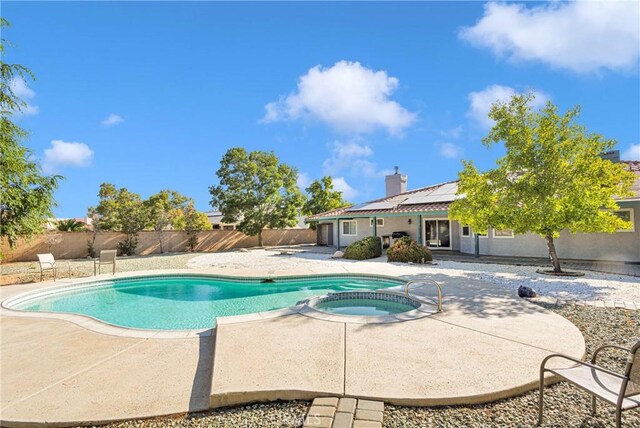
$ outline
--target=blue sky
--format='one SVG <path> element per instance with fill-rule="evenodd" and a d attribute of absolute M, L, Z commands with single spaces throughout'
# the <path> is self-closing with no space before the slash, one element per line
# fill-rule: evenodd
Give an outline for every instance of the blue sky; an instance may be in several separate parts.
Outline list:
<path fill-rule="evenodd" d="M 229 147 L 242 146 L 250 150 L 271 150 L 301 172 L 301 185 L 324 174 L 333 176 L 352 202 L 384 196 L 384 175 L 398 164 L 411 189 L 456 178 L 462 159 L 471 159 L 482 169 L 490 168 L 501 153 L 499 146 L 488 151 L 479 141 L 489 128 L 485 113 L 491 101 L 524 91 L 535 91 L 538 101 L 551 100 L 564 110 L 578 103 L 582 106 L 581 124 L 616 141 L 626 158 L 640 158 L 640 34 L 637 2 L 572 4 L 452 2 L 396 3 L 115 3 L 31 3 L 3 2 L 2 14 L 13 26 L 2 35 L 13 43 L 4 60 L 27 65 L 38 78 L 33 82 L 14 82 L 14 87 L 30 104 L 18 121 L 31 133 L 27 143 L 46 170 L 66 176 L 56 194 L 58 217 L 83 216 L 96 201 L 99 184 L 106 181 L 146 196 L 168 187 L 194 198 L 200 210 L 210 210 L 208 187 L 215 183 L 220 158 Z"/>

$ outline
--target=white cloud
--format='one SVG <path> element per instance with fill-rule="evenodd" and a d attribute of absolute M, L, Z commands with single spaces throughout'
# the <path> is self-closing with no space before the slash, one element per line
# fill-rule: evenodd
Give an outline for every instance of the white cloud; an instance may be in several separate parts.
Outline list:
<path fill-rule="evenodd" d="M 462 147 L 456 145 L 452 143 L 443 143 L 440 147 L 440 154 L 445 157 L 448 158 L 457 158 L 461 156 L 463 151 Z"/>
<path fill-rule="evenodd" d="M 372 149 L 367 145 L 359 143 L 355 141 L 350 141 L 345 143 L 338 141 L 334 141 L 331 146 L 331 156 L 323 162 L 323 170 L 325 174 L 332 175 L 349 168 L 352 166 L 354 161 L 360 158 L 365 158 L 371 156 L 373 153 Z"/>
<path fill-rule="evenodd" d="M 347 142 L 334 141 L 331 145 L 331 156 L 323 161 L 323 173 L 327 175 L 335 175 L 348 170 L 349 174 L 355 176 L 376 177 L 383 176 L 391 172 L 388 170 L 379 170 L 376 164 L 367 159 L 373 155 L 373 150 L 367 145 L 356 140 L 352 140 Z"/>
<path fill-rule="evenodd" d="M 55 172 L 61 166 L 70 165 L 68 166 L 85 167 L 89 166 L 95 153 L 85 143 L 67 142 L 60 140 L 52 140 L 52 148 L 45 149 L 45 157 L 43 169 L 46 173 Z"/>
<path fill-rule="evenodd" d="M 349 200 L 353 199 L 358 195 L 358 191 L 349 185 L 343 177 L 332 177 L 333 186 L 335 190 L 342 192 L 343 199 Z"/>
<path fill-rule="evenodd" d="M 517 93 L 512 87 L 497 85 L 491 85 L 481 91 L 471 92 L 468 97 L 470 102 L 470 106 L 466 116 L 473 120 L 483 127 L 489 128 L 493 126 L 494 121 L 487 116 L 489 112 L 492 104 L 497 101 L 503 102 L 507 102 Z M 531 104 L 534 108 L 539 108 L 543 106 L 549 98 L 547 95 L 539 91 L 528 91 L 536 97 Z"/>
<path fill-rule="evenodd" d="M 631 144 L 628 149 L 623 152 L 621 156 L 621 160 L 631 160 L 640 161 L 640 143 L 636 144 Z"/>
<path fill-rule="evenodd" d="M 300 189 L 304 191 L 310 185 L 312 181 L 308 174 L 303 172 L 299 172 L 297 181 L 297 185 Z"/>
<path fill-rule="evenodd" d="M 459 138 L 462 133 L 464 129 L 462 125 L 449 129 L 440 131 L 440 135 L 446 138 L 456 139 Z"/>
<path fill-rule="evenodd" d="M 120 116 L 116 114 L 112 113 L 110 115 L 103 120 L 102 120 L 101 124 L 104 126 L 113 126 L 123 122 L 124 120 L 125 119 Z"/>
<path fill-rule="evenodd" d="M 307 118 L 319 121 L 340 132 L 356 134 L 371 132 L 380 128 L 387 130 L 391 135 L 401 135 L 403 131 L 413 124 L 416 115 L 389 98 L 400 84 L 397 78 L 388 76 L 387 71 L 377 71 L 364 67 L 358 62 L 341 61 L 326 69 L 319 65 L 312 68 L 298 80 L 297 91 L 265 106 L 266 112 L 262 122 L 271 122 Z"/>
<path fill-rule="evenodd" d="M 631 69 L 637 66 L 640 53 L 638 46 L 640 42 L 640 4 L 636 1 L 579 1 L 577 2 L 551 2 L 541 6 L 526 7 L 522 4 L 514 4 L 490 2 L 485 5 L 484 15 L 474 26 L 463 28 L 459 36 L 474 45 L 491 49 L 495 55 L 514 60 L 527 60 L 540 61 L 557 68 L 563 68 L 578 72 L 593 72 L 602 69 L 620 70 Z"/>
<path fill-rule="evenodd" d="M 34 90 L 30 88 L 25 80 L 19 77 L 18 77 L 11 80 L 9 85 L 14 94 L 15 95 L 20 98 L 27 104 L 22 107 L 20 112 L 17 114 L 26 115 L 34 115 L 39 113 L 39 107 L 31 104 L 29 101 L 35 98 L 36 94 Z"/>

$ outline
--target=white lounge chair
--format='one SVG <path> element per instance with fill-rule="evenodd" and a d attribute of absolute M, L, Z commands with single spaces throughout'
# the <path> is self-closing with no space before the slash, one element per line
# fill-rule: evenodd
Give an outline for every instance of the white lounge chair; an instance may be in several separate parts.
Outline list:
<path fill-rule="evenodd" d="M 540 371 L 539 408 L 539 416 L 538 425 L 542 424 L 543 414 L 543 404 L 544 376 L 546 372 L 552 373 L 580 388 L 592 395 L 592 413 L 596 414 L 596 397 L 615 406 L 616 427 L 621 428 L 621 412 L 640 407 L 640 340 L 630 349 L 614 345 L 606 345 L 596 349 L 590 363 L 584 362 L 562 354 L 552 354 L 545 358 L 541 364 Z M 624 374 L 619 374 L 596 365 L 596 358 L 603 349 L 614 349 L 627 353 L 628 357 Z M 546 368 L 546 363 L 553 358 L 560 358 L 572 361 L 577 365 L 567 368 Z"/>
<path fill-rule="evenodd" d="M 101 265 L 106 264 L 111 264 L 113 267 L 112 273 L 115 275 L 116 267 L 116 258 L 117 250 L 101 250 L 99 258 L 94 260 L 94 276 L 100 273 Z"/>
<path fill-rule="evenodd" d="M 41 274 L 41 281 L 43 280 L 44 270 L 53 270 L 53 276 L 55 282 L 57 273 L 57 268 L 56 263 L 54 257 L 50 252 L 45 254 L 37 254 L 37 256 L 39 263 Z"/>

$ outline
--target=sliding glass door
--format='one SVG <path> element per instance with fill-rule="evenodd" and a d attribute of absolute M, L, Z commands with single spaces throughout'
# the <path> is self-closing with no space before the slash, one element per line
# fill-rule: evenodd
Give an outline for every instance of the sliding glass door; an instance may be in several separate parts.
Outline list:
<path fill-rule="evenodd" d="M 427 246 L 433 248 L 451 248 L 450 227 L 450 220 L 425 220 L 425 241 Z"/>

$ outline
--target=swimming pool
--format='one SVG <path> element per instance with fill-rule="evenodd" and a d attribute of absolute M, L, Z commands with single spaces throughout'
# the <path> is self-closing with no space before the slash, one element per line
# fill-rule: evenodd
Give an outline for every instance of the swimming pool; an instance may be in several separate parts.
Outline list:
<path fill-rule="evenodd" d="M 372 290 L 400 285 L 406 282 L 398 279 L 366 275 L 334 275 L 269 278 L 241 278 L 201 275 L 155 275 L 92 282 L 29 293 L 10 300 L 5 305 L 11 309 L 42 312 L 70 313 L 90 316 L 107 323 L 130 328 L 162 330 L 184 330 L 210 328 L 215 326 L 215 317 L 248 314 L 273 310 L 294 306 L 300 301 L 313 296 L 323 295 L 333 291 Z"/>

